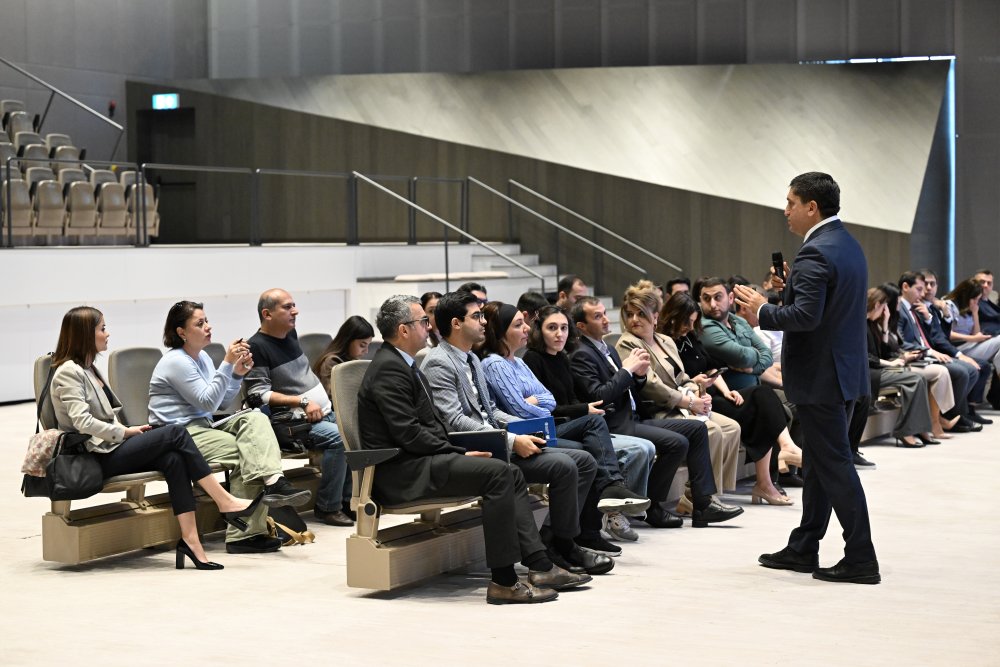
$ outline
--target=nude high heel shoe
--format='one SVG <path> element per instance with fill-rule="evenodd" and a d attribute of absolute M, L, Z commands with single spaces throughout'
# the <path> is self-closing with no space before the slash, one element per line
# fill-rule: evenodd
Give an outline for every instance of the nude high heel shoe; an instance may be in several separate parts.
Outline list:
<path fill-rule="evenodd" d="M 794 500 L 786 496 L 778 494 L 767 494 L 761 489 L 754 486 L 751 491 L 752 504 L 760 504 L 764 503 L 777 506 L 789 506 L 794 504 Z"/>
<path fill-rule="evenodd" d="M 801 468 L 802 466 L 802 458 L 801 451 L 797 453 L 789 451 L 781 451 L 778 456 L 779 468 L 779 472 L 783 462 L 786 467 L 790 465 Z"/>

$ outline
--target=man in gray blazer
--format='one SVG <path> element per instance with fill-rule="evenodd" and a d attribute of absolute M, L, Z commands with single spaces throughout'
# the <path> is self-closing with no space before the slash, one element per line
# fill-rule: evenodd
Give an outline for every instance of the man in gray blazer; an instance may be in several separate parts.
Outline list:
<path fill-rule="evenodd" d="M 501 411 L 492 401 L 479 359 L 472 351 L 473 346 L 486 338 L 479 299 L 468 292 L 460 291 L 443 295 L 435 311 L 436 324 L 444 340 L 425 357 L 422 367 L 434 393 L 436 406 L 444 419 L 450 432 L 487 430 L 504 427 L 518 418 Z M 590 573 L 603 573 L 611 569 L 613 562 L 601 555 L 580 547 L 604 546 L 599 534 L 599 521 L 581 538 L 580 513 L 586 503 L 596 504 L 598 494 L 593 486 L 598 465 L 592 455 L 582 450 L 544 448 L 545 441 L 534 436 L 507 434 L 511 462 L 519 468 L 528 483 L 549 484 L 550 509 L 549 528 L 543 530 L 543 539 L 549 543 L 551 556 L 556 564 L 583 567 Z M 608 542 L 607 547 L 620 553 L 620 548 Z M 594 543 L 595 536 L 602 544 Z"/>

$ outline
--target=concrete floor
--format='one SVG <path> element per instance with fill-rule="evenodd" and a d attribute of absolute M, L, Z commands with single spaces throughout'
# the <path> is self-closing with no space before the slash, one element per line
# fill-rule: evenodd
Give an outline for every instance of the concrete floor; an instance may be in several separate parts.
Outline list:
<path fill-rule="evenodd" d="M 0 665 L 159 665 L 176 664 L 273 665 L 277 664 L 406 665 L 434 664 L 661 665 L 689 662 L 702 665 L 1000 665 L 1000 522 L 991 504 L 1000 471 L 1000 424 L 921 450 L 897 449 L 887 441 L 862 448 L 879 469 L 862 472 L 884 581 L 879 587 L 822 583 L 804 575 L 758 567 L 757 555 L 781 548 L 801 509 L 749 505 L 749 496 L 728 496 L 729 501 L 745 504 L 747 512 L 733 523 L 708 529 L 654 530 L 640 525 L 640 542 L 627 545 L 612 574 L 597 578 L 588 589 L 563 593 L 557 602 L 529 607 L 496 607 L 485 604 L 486 571 L 445 576 L 393 594 L 373 594 L 346 588 L 344 542 L 351 529 L 318 526 L 316 543 L 262 556 L 227 555 L 219 533 L 206 540 L 210 556 L 226 565 L 223 572 L 175 571 L 172 551 L 158 548 L 69 568 L 41 561 L 40 517 L 47 509 L 47 500 L 21 498 L 19 468 L 32 426 L 33 404 L 0 406 L 0 507 L 8 527 L 0 536 Z M 836 519 L 821 552 L 821 564 L 830 565 L 842 556 Z"/>

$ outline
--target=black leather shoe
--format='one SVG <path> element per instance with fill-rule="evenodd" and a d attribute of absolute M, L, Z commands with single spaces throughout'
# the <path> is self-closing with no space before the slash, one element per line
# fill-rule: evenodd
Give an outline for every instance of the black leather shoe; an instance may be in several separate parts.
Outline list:
<path fill-rule="evenodd" d="M 354 521 L 342 511 L 328 512 L 315 508 L 313 511 L 316 519 L 328 525 L 343 527 L 354 526 Z"/>
<path fill-rule="evenodd" d="M 993 424 L 993 420 L 983 417 L 979 415 L 974 411 L 970 410 L 969 419 L 977 424 L 984 425 L 988 425 Z"/>
<path fill-rule="evenodd" d="M 650 526 L 656 528 L 681 528 L 683 525 L 683 521 L 680 517 L 674 516 L 657 506 L 652 506 L 646 512 L 644 521 Z"/>
<path fill-rule="evenodd" d="M 586 573 L 586 569 L 580 566 L 571 564 L 557 551 L 554 548 L 550 547 L 546 551 L 548 558 L 557 566 L 569 572 L 576 574 Z"/>
<path fill-rule="evenodd" d="M 565 558 L 571 565 L 581 567 L 589 574 L 594 575 L 599 575 L 604 574 L 610 571 L 614 568 L 615 562 L 612 558 L 604 554 L 576 546 L 575 545 L 574 548 Z"/>
<path fill-rule="evenodd" d="M 281 541 L 276 538 L 272 538 L 265 535 L 257 535 L 252 537 L 241 540 L 226 543 L 226 551 L 231 554 L 256 553 L 269 553 L 278 551 L 281 547 Z"/>
<path fill-rule="evenodd" d="M 952 433 L 965 433 L 972 432 L 973 430 L 971 423 L 963 423 L 963 420 L 958 420 L 960 421 L 950 428 L 944 430 L 947 432 Z"/>
<path fill-rule="evenodd" d="M 295 488 L 284 476 L 280 476 L 273 484 L 265 485 L 264 490 L 263 503 L 269 506 L 283 506 L 298 507 L 307 503 L 311 497 L 311 492 L 307 490 L 302 490 Z"/>
<path fill-rule="evenodd" d="M 834 582 L 864 584 L 879 584 L 881 579 L 877 560 L 864 563 L 848 563 L 843 559 L 831 568 L 816 568 L 813 572 L 813 578 L 825 581 Z"/>
<path fill-rule="evenodd" d="M 717 501 L 713 499 L 708 507 L 700 510 L 695 508 L 692 514 L 692 523 L 693 527 L 706 527 L 712 523 L 718 523 L 730 520 L 743 513 L 743 507 L 722 505 Z"/>
<path fill-rule="evenodd" d="M 800 488 L 804 486 L 804 481 L 801 476 L 795 473 L 779 474 L 779 483 L 785 487 Z"/>
<path fill-rule="evenodd" d="M 774 569 L 780 569 L 791 570 L 796 572 L 807 573 L 815 571 L 818 567 L 818 555 L 814 554 L 810 555 L 801 554 L 787 546 L 778 552 L 770 554 L 763 554 L 759 557 L 758 561 L 762 566 Z"/>

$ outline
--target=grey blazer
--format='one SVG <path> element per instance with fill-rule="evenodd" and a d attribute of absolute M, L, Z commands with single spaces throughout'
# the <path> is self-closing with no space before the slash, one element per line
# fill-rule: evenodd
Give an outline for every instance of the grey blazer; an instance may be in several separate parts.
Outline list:
<path fill-rule="evenodd" d="M 58 429 L 68 432 L 84 433 L 92 436 L 87 443 L 87 449 L 93 452 L 108 453 L 123 442 L 126 427 L 116 420 L 122 404 L 112 392 L 113 401 L 109 403 L 108 398 L 93 376 L 74 361 L 67 361 L 58 367 L 52 379 L 50 394 Z"/>

